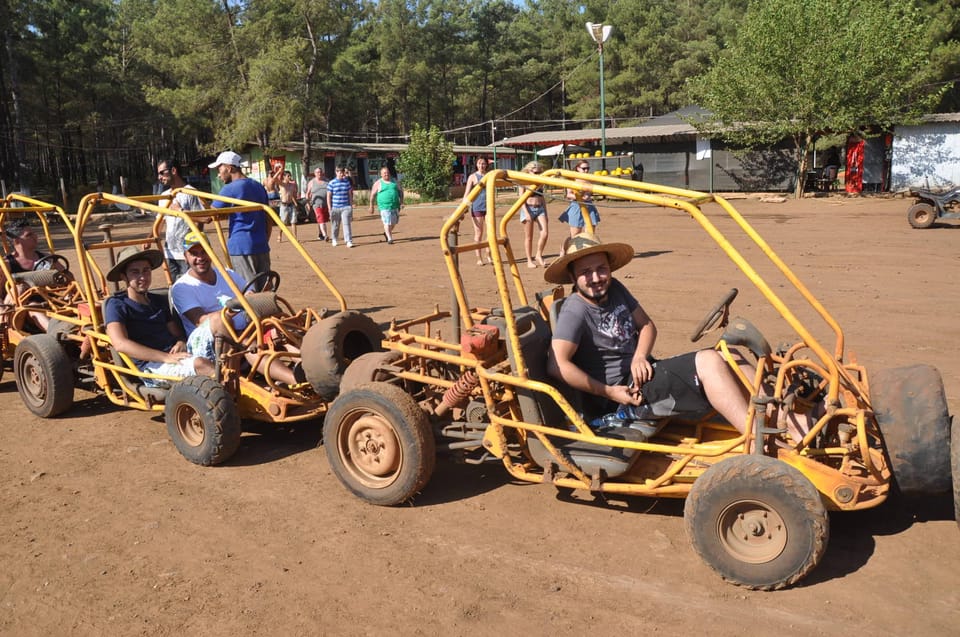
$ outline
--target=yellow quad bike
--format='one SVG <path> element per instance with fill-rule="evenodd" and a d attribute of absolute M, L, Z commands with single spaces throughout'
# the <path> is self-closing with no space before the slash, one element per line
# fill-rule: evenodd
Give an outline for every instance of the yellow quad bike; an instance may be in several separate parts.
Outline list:
<path fill-rule="evenodd" d="M 454 453 L 467 462 L 498 461 L 516 479 L 598 494 L 685 498 L 684 521 L 695 550 L 724 580 L 753 589 L 770 590 L 790 586 L 812 571 L 825 553 L 829 532 L 828 511 L 852 511 L 878 506 L 888 497 L 895 477 L 902 491 L 927 493 L 951 491 L 950 423 L 941 378 L 934 368 L 923 366 L 885 372 L 869 379 L 864 367 L 845 359 L 843 333 L 836 321 L 728 201 L 709 194 L 556 169 L 538 175 L 509 171 L 491 171 L 444 223 L 439 239 L 454 298 L 452 309 L 389 325 L 384 352 L 363 355 L 350 365 L 324 423 L 324 442 L 332 471 L 353 494 L 375 505 L 394 505 L 410 501 L 430 480 L 438 452 Z M 566 189 L 646 205 L 643 214 L 681 211 L 697 221 L 799 337 L 774 350 L 750 320 L 727 317 L 736 291 L 726 294 L 694 331 L 694 341 L 713 329 L 723 330 L 716 345 L 752 399 L 743 434 L 716 414 L 693 420 L 673 418 L 629 426 L 590 426 L 574 406 L 573 398 L 545 373 L 552 321 L 564 296 L 562 287 L 531 296 L 525 291 L 507 229 L 530 192 L 545 188 Z M 732 226 L 835 339 L 832 344 L 821 343 L 714 223 L 723 217 Z M 470 281 L 491 274 L 496 295 L 486 307 L 469 303 L 458 255 L 489 247 L 494 267 L 470 270 Z M 487 197 L 486 242 L 457 244 L 459 228 L 476 197 Z M 808 413 L 816 402 L 826 408 L 807 433 L 794 439 L 778 425 L 780 412 Z M 496 188 L 526 187 L 518 201 L 498 210 Z M 750 378 L 737 367 L 737 355 L 755 360 L 756 375 Z M 953 476 L 960 473 L 954 428 Z"/>
<path fill-rule="evenodd" d="M 42 417 L 54 417 L 72 406 L 76 386 L 104 395 L 115 404 L 147 411 L 163 411 L 170 438 L 183 456 L 198 465 L 224 463 L 239 447 L 244 419 L 280 424 L 321 418 L 338 391 L 341 376 L 353 358 L 380 350 L 384 332 L 366 315 L 348 309 L 342 295 L 270 207 L 191 190 L 204 203 L 205 209 L 188 213 L 167 208 L 171 196 L 126 197 L 94 193 L 82 199 L 73 229 L 78 266 L 76 276 L 82 294 L 69 309 L 49 313 L 63 327 L 56 332 L 29 336 L 17 345 L 15 359 L 16 376 L 32 379 L 17 385 L 23 401 L 32 412 Z M 131 359 L 114 348 L 104 325 L 103 303 L 108 296 L 121 290 L 122 284 L 108 284 L 105 274 L 115 263 L 118 250 L 131 245 L 163 247 L 163 224 L 179 221 L 201 235 L 213 267 L 229 284 L 235 296 L 221 308 L 223 319 L 243 311 L 250 320 L 248 326 L 216 341 L 215 377 L 195 376 L 180 380 L 140 371 Z M 226 248 L 224 225 L 231 213 L 262 211 L 302 257 L 305 271 L 311 271 L 324 286 L 336 310 L 299 307 L 304 299 L 296 290 L 289 297 L 280 291 L 280 275 L 274 271 L 257 276 L 268 280 L 262 291 L 256 292 L 263 280 L 250 281 L 242 290 L 224 273 L 231 264 Z M 101 224 L 99 212 L 109 205 L 156 215 L 153 223 Z M 262 361 L 302 367 L 306 381 L 289 386 L 256 371 Z M 154 285 L 165 286 L 151 291 L 168 303 L 170 279 L 165 263 L 154 275 Z M 146 377 L 166 382 L 166 387 L 146 386 Z M 222 201 L 227 207 L 213 208 L 212 201 Z"/>
<path fill-rule="evenodd" d="M 79 287 L 70 269 L 70 263 L 67 257 L 56 251 L 52 232 L 56 224 L 63 224 L 72 250 L 72 222 L 62 208 L 14 192 L 0 201 L 0 228 L 6 229 L 16 220 L 26 220 L 38 236 L 38 251 L 44 255 L 35 264 L 31 271 L 15 271 L 10 261 L 0 257 L 0 278 L 3 288 L 0 298 L 0 349 L 3 359 L 0 377 L 6 364 L 12 364 L 17 346 L 28 336 L 44 333 L 59 326 L 55 321 L 51 324 L 49 314 L 69 313 L 80 297 Z M 0 231 L 0 248 L 5 256 L 14 253 L 13 237 Z M 24 378 L 17 378 L 17 382 L 31 382 L 35 377 L 31 372 Z"/>

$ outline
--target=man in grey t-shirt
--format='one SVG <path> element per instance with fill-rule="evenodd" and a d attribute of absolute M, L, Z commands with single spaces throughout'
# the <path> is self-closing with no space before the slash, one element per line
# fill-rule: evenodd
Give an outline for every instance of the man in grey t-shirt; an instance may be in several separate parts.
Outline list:
<path fill-rule="evenodd" d="M 622 284 L 612 277 L 612 273 L 632 261 L 634 249 L 623 243 L 601 243 L 593 234 L 583 233 L 566 240 L 562 255 L 544 271 L 546 281 L 557 284 L 574 283 L 574 293 L 563 302 L 554 330 L 548 368 L 551 374 L 583 394 L 584 415 L 588 420 L 617 410 L 620 405 L 649 405 L 654 415 L 697 414 L 714 409 L 741 432 L 745 429 L 748 409 L 747 394 L 729 366 L 715 350 L 707 349 L 657 361 L 651 355 L 657 334 L 656 326 L 638 302 Z"/>

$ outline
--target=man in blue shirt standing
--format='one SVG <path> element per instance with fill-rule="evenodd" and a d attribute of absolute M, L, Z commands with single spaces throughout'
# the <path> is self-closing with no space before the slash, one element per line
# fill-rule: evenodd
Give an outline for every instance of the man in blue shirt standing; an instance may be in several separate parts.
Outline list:
<path fill-rule="evenodd" d="M 342 222 L 343 230 L 343 238 L 348 248 L 354 247 L 352 240 L 352 186 L 345 174 L 344 166 L 337 166 L 336 171 L 336 178 L 327 183 L 327 204 L 330 211 L 332 224 L 332 246 L 338 245 L 337 237 Z"/>
<path fill-rule="evenodd" d="M 269 240 L 270 229 L 268 216 L 262 211 L 232 213 L 229 217 L 229 235 L 227 245 L 233 269 L 247 281 L 251 281 L 257 274 L 269 271 L 271 267 Z M 209 167 L 217 170 L 218 176 L 224 185 L 219 192 L 220 195 L 260 204 L 270 205 L 266 190 L 260 183 L 245 176 L 242 171 L 240 155 L 231 151 L 223 151 Z M 219 208 L 228 207 L 226 203 L 215 201 L 212 206 Z"/>

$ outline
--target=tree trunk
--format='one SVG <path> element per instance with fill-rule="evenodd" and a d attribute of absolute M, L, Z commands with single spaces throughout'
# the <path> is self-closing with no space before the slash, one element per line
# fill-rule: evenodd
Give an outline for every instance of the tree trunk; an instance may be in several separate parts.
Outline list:
<path fill-rule="evenodd" d="M 803 195 L 805 190 L 808 160 L 813 141 L 813 135 L 805 132 L 802 136 L 798 136 L 794 138 L 798 156 L 798 171 L 797 180 L 795 188 L 795 198 L 800 199 Z"/>

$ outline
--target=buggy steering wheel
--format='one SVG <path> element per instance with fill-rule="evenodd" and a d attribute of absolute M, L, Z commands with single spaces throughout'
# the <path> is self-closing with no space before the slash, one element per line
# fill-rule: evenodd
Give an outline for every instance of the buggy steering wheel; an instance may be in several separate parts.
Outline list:
<path fill-rule="evenodd" d="M 62 272 L 69 272 L 69 262 L 65 257 L 59 254 L 49 254 L 35 261 L 33 268 L 33 271 L 48 269 L 56 269 L 54 264 L 59 263 L 63 266 Z M 47 267 L 41 267 L 48 264 Z"/>
<path fill-rule="evenodd" d="M 261 290 L 269 288 L 269 291 L 277 292 L 280 284 L 280 275 L 276 271 L 271 270 L 259 273 L 252 279 L 248 282 L 241 292 L 244 296 L 249 290 Z M 263 286 L 256 285 L 262 282 Z"/>
<path fill-rule="evenodd" d="M 692 342 L 697 342 L 708 332 L 714 329 L 726 319 L 729 313 L 729 307 L 738 294 L 738 288 L 731 288 L 724 296 L 717 305 L 712 308 L 694 330 L 690 338 Z"/>

